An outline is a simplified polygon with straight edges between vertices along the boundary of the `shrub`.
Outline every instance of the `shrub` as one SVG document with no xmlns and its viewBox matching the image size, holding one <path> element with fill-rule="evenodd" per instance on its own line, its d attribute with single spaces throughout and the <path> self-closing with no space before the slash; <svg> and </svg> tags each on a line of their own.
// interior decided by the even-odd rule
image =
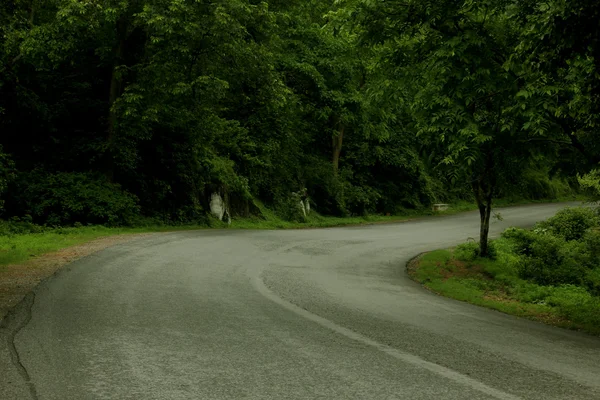
<svg viewBox="0 0 600 400">
<path fill-rule="evenodd" d="M 543 304 L 547 302 L 547 298 L 551 296 L 555 292 L 555 287 L 549 286 L 543 286 L 531 283 L 523 283 L 516 286 L 513 290 L 513 295 L 520 301 L 528 303 L 539 304 Z"/>
<path fill-rule="evenodd" d="M 579 285 L 583 284 L 589 265 L 590 256 L 585 244 L 581 242 L 566 242 L 561 238 L 553 235 L 541 229 L 534 231 L 528 231 L 521 229 L 511 228 L 503 233 L 503 237 L 513 242 L 518 255 L 517 268 L 519 277 L 543 285 L 575 284 Z"/>
<path fill-rule="evenodd" d="M 304 213 L 301 204 L 301 196 L 294 194 L 288 196 L 284 199 L 279 201 L 276 207 L 278 215 L 283 219 L 287 221 L 294 222 L 306 222 L 307 218 Z"/>
<path fill-rule="evenodd" d="M 592 268 L 600 267 L 600 231 L 596 230 L 593 230 L 586 233 L 583 238 L 583 242 L 586 247 L 586 251 L 589 255 L 589 266 Z"/>
<path fill-rule="evenodd" d="M 565 311 L 569 311 L 582 305 L 588 302 L 592 296 L 583 288 L 573 285 L 563 285 L 556 287 L 552 294 L 547 299 L 549 305 L 561 308 Z"/>
<path fill-rule="evenodd" d="M 33 222 L 54 226 L 69 225 L 76 223 L 86 223 L 116 225 L 127 224 L 139 213 L 136 197 L 126 192 L 122 191 L 119 185 L 110 183 L 103 179 L 82 173 L 63 173 L 49 174 L 35 171 L 30 173 L 22 174 L 18 177 L 16 200 L 14 207 L 23 214 L 31 214 Z"/>
<path fill-rule="evenodd" d="M 515 252 L 520 255 L 530 256 L 532 252 L 532 245 L 538 240 L 538 236 L 546 232 L 534 232 L 518 228 L 508 228 L 502 233 L 501 237 L 507 239 L 514 244 Z"/>
<path fill-rule="evenodd" d="M 573 193 L 573 189 L 570 187 L 569 182 L 558 177 L 551 177 L 549 170 L 543 167 L 535 167 L 525 170 L 518 182 L 519 182 L 515 188 L 519 197 L 535 200 L 549 199 L 553 199 Z"/>
<path fill-rule="evenodd" d="M 483 260 L 482 265 L 486 273 L 505 285 L 512 287 L 523 281 L 519 278 L 517 266 L 520 257 L 514 253 L 514 246 L 510 241 L 501 238 L 492 242 L 496 256 L 495 260 Z"/>
<path fill-rule="evenodd" d="M 588 196 L 591 201 L 596 201 L 600 200 L 600 168 L 592 171 L 588 174 L 578 178 L 579 183 L 581 187 Z M 600 208 L 598 208 L 596 212 L 600 213 Z"/>
<path fill-rule="evenodd" d="M 600 298 L 594 297 L 583 288 L 572 285 L 563 285 L 555 289 L 552 295 L 548 297 L 547 301 L 549 305 L 556 307 L 563 316 L 574 322 L 590 326 L 600 327 Z"/>
<path fill-rule="evenodd" d="M 475 260 L 480 257 L 480 245 L 476 242 L 469 242 L 458 245 L 454 252 L 454 254 L 456 259 L 467 262 L 471 262 Z M 493 241 L 489 241 L 488 246 L 488 259 L 497 259 L 497 252 L 495 244 Z"/>
<path fill-rule="evenodd" d="M 600 233 L 594 230 L 579 228 L 590 224 L 590 222 L 583 224 L 580 219 L 581 215 L 589 215 L 587 211 L 583 212 L 579 209 L 573 213 L 567 212 L 545 223 L 538 224 L 533 231 L 511 228 L 505 231 L 502 236 L 513 243 L 515 251 L 519 256 L 517 267 L 520 277 L 542 285 L 551 285 L 570 284 L 587 286 L 589 271 L 597 267 L 600 262 Z M 580 240 L 574 240 L 566 241 L 565 236 L 571 238 L 581 236 Z M 576 218 L 570 218 L 575 214 Z"/>
<path fill-rule="evenodd" d="M 600 265 L 594 269 L 588 270 L 585 278 L 585 282 L 589 292 L 596 296 L 600 296 Z"/>
<path fill-rule="evenodd" d="M 28 215 L 23 218 L 14 217 L 6 221 L 0 220 L 0 236 L 5 236 L 18 234 L 41 233 L 46 229 L 44 227 L 32 223 L 31 216 Z"/>
<path fill-rule="evenodd" d="M 467 242 L 457 246 L 454 252 L 455 258 L 461 261 L 469 262 L 473 261 L 479 257 L 479 245 L 475 242 Z"/>
<path fill-rule="evenodd" d="M 593 227 L 598 226 L 599 222 L 598 216 L 593 209 L 581 207 L 579 208 L 566 208 L 560 211 L 553 217 L 542 223 L 538 224 L 539 228 L 547 229 L 554 235 L 562 237 L 565 241 L 581 240 L 589 229 Z"/>
</svg>

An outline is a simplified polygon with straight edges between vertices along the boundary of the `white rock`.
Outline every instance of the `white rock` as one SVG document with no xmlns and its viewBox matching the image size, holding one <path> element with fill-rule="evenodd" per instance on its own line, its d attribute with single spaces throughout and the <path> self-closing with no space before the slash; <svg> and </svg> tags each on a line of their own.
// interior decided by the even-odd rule
<svg viewBox="0 0 600 400">
<path fill-rule="evenodd" d="M 210 208 L 213 215 L 221 221 L 222 221 L 226 211 L 226 208 L 223 200 L 219 193 L 213 193 L 211 196 Z"/>
<path fill-rule="evenodd" d="M 304 203 L 301 199 L 299 202 L 299 207 L 302 211 L 305 218 L 307 215 L 307 214 Z"/>
</svg>

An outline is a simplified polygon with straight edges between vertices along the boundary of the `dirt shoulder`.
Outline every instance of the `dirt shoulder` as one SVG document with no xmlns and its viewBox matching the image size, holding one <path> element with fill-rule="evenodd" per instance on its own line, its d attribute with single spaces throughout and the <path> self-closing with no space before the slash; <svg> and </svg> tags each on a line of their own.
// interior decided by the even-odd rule
<svg viewBox="0 0 600 400">
<path fill-rule="evenodd" d="M 51 277 L 65 266 L 77 260 L 114 245 L 128 242 L 141 237 L 149 236 L 155 234 L 125 234 L 99 238 L 80 245 L 73 246 L 54 252 L 47 253 L 22 263 L 0 267 L 0 321 L 17 305 L 22 301 L 24 297 L 43 281 Z"/>
</svg>

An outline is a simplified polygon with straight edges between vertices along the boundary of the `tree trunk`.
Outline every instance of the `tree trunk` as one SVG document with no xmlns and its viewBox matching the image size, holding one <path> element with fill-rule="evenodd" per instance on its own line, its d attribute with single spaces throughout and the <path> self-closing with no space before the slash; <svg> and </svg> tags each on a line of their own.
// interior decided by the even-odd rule
<svg viewBox="0 0 600 400">
<path fill-rule="evenodd" d="M 485 200 L 485 204 L 479 205 L 480 217 L 481 222 L 480 229 L 480 257 L 489 257 L 489 243 L 488 239 L 490 226 L 491 214 L 492 206 L 492 202 L 491 198 Z"/>
<path fill-rule="evenodd" d="M 124 58 L 128 24 L 127 19 L 124 17 L 117 21 L 116 28 L 117 43 L 114 52 L 115 57 L 111 74 L 109 97 L 108 125 L 106 141 L 107 141 L 106 158 L 106 166 L 105 175 L 111 183 L 114 179 L 114 142 L 117 119 L 116 109 L 114 111 L 114 105 L 122 93 L 123 79 L 118 69 L 122 64 Z"/>
<path fill-rule="evenodd" d="M 333 136 L 332 139 L 333 155 L 332 160 L 335 177 L 338 175 L 339 165 L 339 161 L 342 148 L 343 141 L 345 130 L 345 125 L 339 122 L 338 126 L 338 130 L 337 135 Z"/>
<path fill-rule="evenodd" d="M 492 214 L 492 208 L 493 186 L 489 182 L 485 182 L 485 177 L 480 177 L 473 182 L 473 193 L 477 202 L 477 207 L 479 210 L 479 217 L 481 223 L 479 227 L 479 256 L 488 258 L 489 254 L 488 238 L 490 231 L 490 222 Z"/>
</svg>

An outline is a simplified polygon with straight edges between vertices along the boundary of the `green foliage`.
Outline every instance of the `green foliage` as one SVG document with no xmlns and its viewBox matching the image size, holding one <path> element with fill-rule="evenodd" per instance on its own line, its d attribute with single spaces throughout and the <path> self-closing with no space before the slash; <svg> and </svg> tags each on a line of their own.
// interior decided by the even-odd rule
<svg viewBox="0 0 600 400">
<path fill-rule="evenodd" d="M 588 174 L 578 177 L 579 184 L 580 184 L 582 189 L 587 193 L 592 201 L 600 201 L 600 170 L 595 169 Z"/>
<path fill-rule="evenodd" d="M 507 230 L 501 235 L 512 243 L 514 252 L 520 256 L 516 266 L 520 277 L 542 285 L 552 285 L 571 284 L 590 289 L 596 294 L 597 288 L 597 275 L 596 270 L 600 264 L 600 233 L 589 229 L 598 226 L 599 222 L 597 217 L 593 210 L 588 208 L 568 208 L 561 211 L 555 216 L 544 222 L 537 224 L 533 231 L 513 228 Z"/>
<path fill-rule="evenodd" d="M 44 232 L 47 228 L 33 223 L 31 216 L 28 215 L 23 218 L 14 217 L 6 221 L 0 220 L 0 236 L 14 235 L 36 233 L 40 233 Z"/>
<path fill-rule="evenodd" d="M 585 288 L 573 285 L 563 285 L 553 289 L 551 293 L 545 300 L 549 305 L 557 308 L 562 315 L 574 321 L 591 326 L 600 326 L 600 298 L 593 296 L 587 292 Z"/>
<path fill-rule="evenodd" d="M 109 183 L 104 180 L 83 173 L 66 173 L 48 174 L 41 172 L 34 172 L 27 174 L 20 174 L 15 183 L 15 190 L 19 193 L 16 197 L 20 203 L 12 207 L 19 207 L 23 215 L 30 215 L 33 222 L 56 226 L 84 221 L 90 223 L 116 225 L 129 223 L 138 212 L 137 199 L 129 193 L 122 191 L 118 185 Z"/>
<path fill-rule="evenodd" d="M 457 260 L 469 262 L 472 262 L 478 259 L 481 255 L 479 243 L 475 242 L 467 242 L 458 245 L 454 251 L 454 256 Z M 498 255 L 495 242 L 490 242 L 489 244 L 487 258 L 491 260 L 495 260 Z"/>
<path fill-rule="evenodd" d="M 600 220 L 593 209 L 580 207 L 581 208 L 567 208 L 560 211 L 553 217 L 542 223 L 538 224 L 538 229 L 547 230 L 554 235 L 562 238 L 567 241 L 581 240 L 589 229 L 600 225 Z"/>
<path fill-rule="evenodd" d="M 290 195 L 284 199 L 279 202 L 276 208 L 278 214 L 283 220 L 291 222 L 307 222 L 307 217 L 304 212 L 301 202 L 301 197 L 296 195 Z"/>
<path fill-rule="evenodd" d="M 504 197 L 510 198 L 513 195 L 531 200 L 536 200 L 562 198 L 572 196 L 575 191 L 567 179 L 560 176 L 551 176 L 548 166 L 534 166 L 523 171 L 515 186 L 505 187 L 500 194 Z M 573 186 L 577 185 L 575 182 Z"/>
<path fill-rule="evenodd" d="M 520 2 L 512 11 L 511 17 L 520 23 L 522 27 L 515 50 L 508 65 L 520 76 L 526 76 L 524 88 L 516 106 L 529 109 L 527 126 L 539 129 L 550 129 L 563 132 L 567 147 L 563 147 L 561 158 L 574 170 L 582 169 L 586 172 L 600 162 L 599 144 L 597 127 L 600 104 L 597 94 L 600 87 L 597 58 L 600 47 L 597 37 L 600 32 L 597 22 L 600 12 L 598 2 L 587 0 L 566 1 L 552 0 L 547 2 L 535 1 Z"/>
<path fill-rule="evenodd" d="M 534 242 L 531 248 L 531 255 L 522 257 L 518 266 L 520 276 L 524 279 L 530 280 L 542 285 L 573 284 L 578 285 L 582 284 L 582 280 L 586 271 L 584 266 L 577 262 L 580 260 L 569 257 L 570 253 L 564 254 L 559 239 L 548 236 L 543 240 L 539 240 Z"/>
<path fill-rule="evenodd" d="M 478 243 L 474 242 L 467 242 L 457 246 L 454 252 L 454 257 L 458 260 L 468 262 L 472 262 L 476 260 L 480 257 L 480 247 Z M 497 253 L 496 249 L 495 242 L 489 242 L 489 251 L 487 257 L 488 258 L 493 260 L 497 257 Z"/>
<path fill-rule="evenodd" d="M 479 255 L 479 245 L 475 242 L 468 242 L 458 245 L 454 251 L 454 255 L 458 260 L 462 261 L 471 262 L 477 259 Z"/>
</svg>

